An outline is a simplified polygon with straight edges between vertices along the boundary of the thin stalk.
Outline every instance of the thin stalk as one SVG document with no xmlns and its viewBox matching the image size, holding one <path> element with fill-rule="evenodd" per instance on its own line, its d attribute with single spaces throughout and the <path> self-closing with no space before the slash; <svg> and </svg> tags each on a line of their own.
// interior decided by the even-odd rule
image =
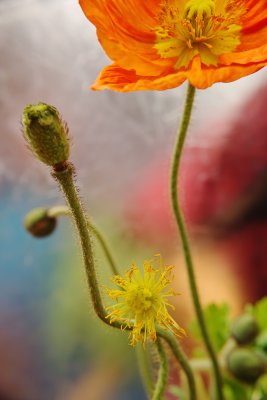
<svg viewBox="0 0 267 400">
<path fill-rule="evenodd" d="M 107 325 L 123 330 L 132 330 L 133 326 L 127 324 L 123 324 L 118 321 L 114 321 L 111 323 L 107 317 L 108 315 L 103 304 L 97 280 L 91 242 L 90 233 L 88 229 L 88 219 L 82 207 L 74 182 L 74 168 L 69 162 L 63 169 L 53 170 L 52 175 L 59 184 L 62 190 L 72 214 L 80 239 L 87 280 L 90 294 L 94 309 L 98 317 Z M 191 368 L 187 359 L 179 347 L 177 340 L 171 333 L 157 326 L 157 334 L 165 340 L 169 345 L 174 355 L 181 367 L 184 371 L 187 378 L 190 390 L 190 400 L 196 400 L 196 393 L 194 377 Z"/>
<path fill-rule="evenodd" d="M 94 223 L 88 221 L 88 225 L 94 235 L 98 241 L 106 257 L 112 272 L 115 275 L 119 275 L 119 271 L 117 267 L 113 256 L 105 239 L 103 235 Z M 48 216 L 52 217 L 65 216 L 70 216 L 72 215 L 71 211 L 69 207 L 63 206 L 55 206 L 50 208 L 48 212 Z"/>
<path fill-rule="evenodd" d="M 190 359 L 190 365 L 194 372 L 198 371 L 202 372 L 207 371 L 209 372 L 211 370 L 212 366 L 210 359 L 201 359 L 195 358 L 197 359 Z"/>
<path fill-rule="evenodd" d="M 53 170 L 52 175 L 58 182 L 64 194 L 70 210 L 74 219 L 76 227 L 78 231 L 81 243 L 82 251 L 86 274 L 89 289 L 94 309 L 99 318 L 105 322 L 106 322 L 106 312 L 102 300 L 97 280 L 94 262 L 91 239 L 88 230 L 88 218 L 85 214 L 78 196 L 73 177 L 74 173 L 74 167 L 68 162 L 64 169 L 60 170 Z"/>
<path fill-rule="evenodd" d="M 112 272 L 115 275 L 119 275 L 119 271 L 116 265 L 115 261 L 109 248 L 105 240 L 103 235 L 101 234 L 99 229 L 94 225 L 96 224 L 89 223 L 89 227 L 101 246 L 104 253 L 107 259 Z"/>
<path fill-rule="evenodd" d="M 164 398 L 164 394 L 168 380 L 168 362 L 167 357 L 160 339 L 158 338 L 156 342 L 157 348 L 158 353 L 160 362 L 160 366 L 158 374 L 158 378 L 156 383 L 154 392 L 152 398 L 152 400 L 163 400 Z"/>
<path fill-rule="evenodd" d="M 189 400 L 196 400 L 197 398 L 196 386 L 195 379 L 192 369 L 186 356 L 181 349 L 176 337 L 170 332 L 158 327 L 157 332 L 161 337 L 165 339 L 169 346 L 172 352 L 176 359 L 179 363 L 185 374 L 188 384 L 190 395 Z"/>
<path fill-rule="evenodd" d="M 62 216 L 71 216 L 72 214 L 70 208 L 66 206 L 62 205 L 58 206 L 54 206 L 48 209 L 47 214 L 48 217 L 55 218 Z"/>
<path fill-rule="evenodd" d="M 172 206 L 178 230 L 180 234 L 187 271 L 191 294 L 198 323 L 201 331 L 205 346 L 210 357 L 213 369 L 215 381 L 218 400 L 223 400 L 223 383 L 216 355 L 208 333 L 200 301 L 195 275 L 191 253 L 188 236 L 178 197 L 179 173 L 181 157 L 186 136 L 191 116 L 195 93 L 195 89 L 189 82 L 188 86 L 184 110 L 180 127 L 175 145 L 171 166 L 170 189 Z"/>
<path fill-rule="evenodd" d="M 151 366 L 149 362 L 148 353 L 146 352 L 141 344 L 136 346 L 136 354 L 141 377 L 143 382 L 144 387 L 147 393 L 148 398 L 151 398 L 153 392 L 154 386 L 152 375 Z M 89 227 L 101 246 L 104 253 L 106 257 L 110 267 L 112 271 L 115 275 L 119 275 L 119 273 L 113 257 L 110 250 L 104 237 L 92 222 L 88 222 Z M 54 206 L 49 209 L 47 214 L 51 217 L 68 216 L 72 216 L 70 209 L 66 206 Z"/>
<path fill-rule="evenodd" d="M 136 348 L 136 352 L 138 364 L 141 375 L 142 381 L 148 398 L 150 399 L 152 395 L 154 387 L 154 383 L 153 381 L 151 363 L 150 363 L 148 351 L 144 349 L 143 345 L 139 344 L 137 344 Z"/>
</svg>

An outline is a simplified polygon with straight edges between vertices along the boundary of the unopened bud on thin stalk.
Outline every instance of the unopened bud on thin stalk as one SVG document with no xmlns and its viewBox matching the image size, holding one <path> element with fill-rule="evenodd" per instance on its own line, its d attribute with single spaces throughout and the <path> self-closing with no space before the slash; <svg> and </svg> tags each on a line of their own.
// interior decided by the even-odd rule
<svg viewBox="0 0 267 400">
<path fill-rule="evenodd" d="M 51 217 L 48 215 L 48 211 L 50 211 L 46 208 L 36 208 L 32 210 L 26 215 L 26 216 L 24 220 L 24 226 L 27 230 L 29 232 L 35 237 L 39 238 L 49 236 L 55 230 L 57 222 L 57 220 L 55 217 Z"/>
<path fill-rule="evenodd" d="M 238 379 L 247 383 L 251 383 L 251 384 L 255 383 L 260 376 L 265 372 L 265 364 L 263 359 L 255 352 L 249 349 L 244 348 L 240 348 L 232 351 L 229 356 L 227 361 L 228 365 L 228 370 Z"/>
<path fill-rule="evenodd" d="M 259 327 L 254 317 L 249 314 L 244 314 L 235 320 L 232 324 L 231 329 L 231 333 L 237 342 L 237 343 L 242 345 L 247 344 L 253 341 L 259 332 Z"/>
<path fill-rule="evenodd" d="M 24 136 L 32 151 L 39 160 L 50 166 L 55 166 L 63 163 L 69 159 L 69 150 L 68 129 L 66 124 L 62 121 L 56 108 L 50 105 L 43 103 L 38 103 L 40 104 L 26 106 L 23 113 L 22 123 Z"/>
</svg>

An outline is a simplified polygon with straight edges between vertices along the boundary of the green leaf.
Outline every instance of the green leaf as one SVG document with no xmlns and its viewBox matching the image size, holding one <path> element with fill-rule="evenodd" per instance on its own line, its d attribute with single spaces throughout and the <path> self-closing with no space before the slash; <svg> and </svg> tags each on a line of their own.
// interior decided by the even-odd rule
<svg viewBox="0 0 267 400">
<path fill-rule="evenodd" d="M 191 399 L 191 397 L 187 381 L 184 374 L 182 374 L 181 377 L 181 387 L 174 385 L 171 386 L 169 392 L 175 396 L 180 400 L 187 400 Z M 206 400 L 209 398 L 208 394 L 207 389 L 204 382 L 203 383 L 203 378 L 201 374 L 195 373 L 195 382 L 196 386 L 197 398 L 199 400 Z"/>
<path fill-rule="evenodd" d="M 211 302 L 204 310 L 204 316 L 206 323 L 209 335 L 216 351 L 218 351 L 222 348 L 226 341 L 229 337 L 230 333 L 230 327 L 229 308 L 228 304 L 224 303 L 220 305 L 217 305 Z M 202 338 L 198 324 L 196 320 L 195 320 L 190 324 L 189 329 L 191 333 L 197 340 L 201 340 Z"/>
<path fill-rule="evenodd" d="M 247 311 L 251 313 L 257 321 L 259 325 L 261 331 L 266 330 L 267 328 L 267 297 L 264 297 L 254 305 L 249 305 L 246 307 Z"/>
<path fill-rule="evenodd" d="M 224 381 L 224 393 L 225 399 L 230 400 L 250 400 L 250 394 L 251 392 L 249 387 L 242 384 L 236 380 L 230 378 L 226 378 Z"/>
<path fill-rule="evenodd" d="M 265 375 L 261 377 L 258 383 L 258 385 L 260 389 L 262 397 L 264 396 L 264 399 L 267 399 L 267 374 L 265 374 Z"/>
<path fill-rule="evenodd" d="M 175 396 L 176 396 L 181 400 L 185 400 L 185 394 L 183 390 L 179 387 L 175 385 L 171 385 L 173 386 L 170 386 L 169 392 Z"/>
</svg>

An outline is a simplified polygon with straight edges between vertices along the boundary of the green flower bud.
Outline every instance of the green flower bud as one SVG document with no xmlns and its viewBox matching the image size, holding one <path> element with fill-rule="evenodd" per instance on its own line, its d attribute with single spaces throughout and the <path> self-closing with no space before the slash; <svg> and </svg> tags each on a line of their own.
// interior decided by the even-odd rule
<svg viewBox="0 0 267 400">
<path fill-rule="evenodd" d="M 41 161 L 50 166 L 61 164 L 68 160 L 69 156 L 69 150 L 68 129 L 65 123 L 62 121 L 56 108 L 44 103 L 38 103 L 40 104 L 26 106 L 23 113 L 22 123 L 24 136 L 35 156 Z"/>
<path fill-rule="evenodd" d="M 242 344 L 247 344 L 254 340 L 257 335 L 259 331 L 259 327 L 256 320 L 255 321 L 254 317 L 249 314 L 244 314 L 235 320 L 232 324 L 231 329 L 231 333 L 234 338 L 237 342 L 239 344 L 244 345 Z"/>
<path fill-rule="evenodd" d="M 32 210 L 26 215 L 26 216 L 24 220 L 24 227 L 35 237 L 42 238 L 40 237 L 45 237 L 49 235 L 54 231 L 56 227 L 57 221 L 55 217 L 49 217 L 48 214 L 48 209 L 44 208 L 36 208 Z"/>
<path fill-rule="evenodd" d="M 259 355 L 252 351 L 248 349 L 242 348 L 237 348 L 230 353 L 227 360 L 228 369 L 234 376 L 236 378 L 247 383 L 252 383 L 256 382 L 259 377 L 265 372 L 265 367 L 264 363 L 262 359 Z"/>
</svg>

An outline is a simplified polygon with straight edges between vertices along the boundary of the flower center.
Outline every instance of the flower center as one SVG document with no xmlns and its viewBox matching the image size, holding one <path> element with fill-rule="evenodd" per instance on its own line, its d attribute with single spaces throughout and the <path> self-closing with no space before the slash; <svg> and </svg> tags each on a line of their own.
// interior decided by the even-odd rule
<svg viewBox="0 0 267 400">
<path fill-rule="evenodd" d="M 153 295 L 151 291 L 147 288 L 141 287 L 137 287 L 132 289 L 129 293 L 127 297 L 126 302 L 128 306 L 132 311 L 135 314 L 143 313 L 148 311 L 152 307 L 153 301 Z"/>
<path fill-rule="evenodd" d="M 202 17 L 200 18 L 206 17 L 210 18 L 212 15 L 214 11 L 214 0 L 190 0 L 186 3 L 185 10 L 185 14 L 186 18 L 190 19 L 194 19 L 198 17 Z"/>
<path fill-rule="evenodd" d="M 196 48 L 198 44 L 202 43 L 209 47 L 208 40 L 209 36 L 208 28 L 209 22 L 214 14 L 214 0 L 189 0 L 186 5 L 182 22 L 182 24 L 188 32 L 185 32 L 188 37 L 186 44 L 190 50 L 195 46 Z"/>
<path fill-rule="evenodd" d="M 166 0 L 162 7 L 158 17 L 159 23 L 156 29 L 156 40 L 155 47 L 162 58 L 175 58 L 174 68 L 187 67 L 193 58 L 197 55 L 200 57 L 202 63 L 206 65 L 217 65 L 219 62 L 219 56 L 234 51 L 240 43 L 241 19 L 246 10 L 243 0 Z"/>
</svg>

